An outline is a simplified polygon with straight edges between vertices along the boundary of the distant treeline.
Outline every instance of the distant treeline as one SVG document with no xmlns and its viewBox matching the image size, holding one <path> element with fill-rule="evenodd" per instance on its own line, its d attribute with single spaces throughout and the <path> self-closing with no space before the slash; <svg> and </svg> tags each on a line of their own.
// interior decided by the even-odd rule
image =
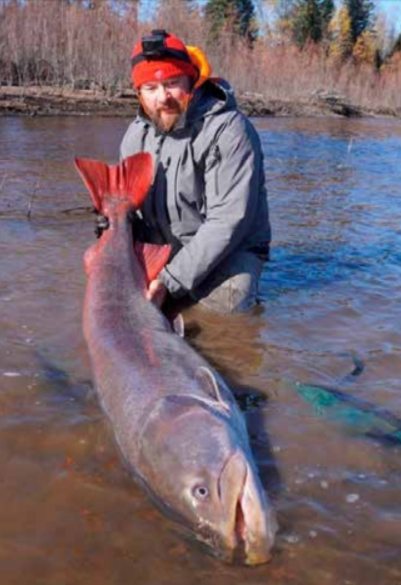
<svg viewBox="0 0 401 585">
<path fill-rule="evenodd" d="M 342 0 L 339 6 L 332 0 L 213 0 L 201 3 L 189 0 L 165 0 L 157 2 L 150 21 L 139 20 L 138 15 L 146 2 L 135 0 L 0 0 L 0 85 L 41 85 L 82 89 L 99 89 L 114 95 L 130 86 L 130 57 L 133 45 L 144 34 L 153 28 L 165 28 L 180 35 L 188 44 L 197 45 L 205 50 L 212 64 L 214 73 L 226 77 L 237 91 L 259 94 L 267 100 L 307 101 L 318 95 L 339 95 L 355 105 L 364 108 L 401 110 L 401 42 L 375 13 L 373 0 Z M 269 9 L 269 19 L 262 15 L 262 6 Z"/>
</svg>

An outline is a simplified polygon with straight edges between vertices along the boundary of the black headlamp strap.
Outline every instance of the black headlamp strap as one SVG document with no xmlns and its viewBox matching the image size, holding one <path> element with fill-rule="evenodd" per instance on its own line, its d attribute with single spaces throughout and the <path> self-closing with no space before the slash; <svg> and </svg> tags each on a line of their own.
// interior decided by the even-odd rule
<svg viewBox="0 0 401 585">
<path fill-rule="evenodd" d="M 164 48 L 159 51 L 157 55 L 152 55 L 146 56 L 142 53 L 132 58 L 131 63 L 132 67 L 143 61 L 148 61 L 163 60 L 169 57 L 178 60 L 183 61 L 188 63 L 192 63 L 192 62 L 189 56 L 186 52 L 176 49 Z"/>
</svg>

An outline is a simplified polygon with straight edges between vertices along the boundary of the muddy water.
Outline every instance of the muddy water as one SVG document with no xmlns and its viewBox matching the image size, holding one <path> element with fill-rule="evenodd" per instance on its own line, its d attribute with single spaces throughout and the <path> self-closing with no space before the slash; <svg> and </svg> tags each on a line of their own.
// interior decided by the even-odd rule
<svg viewBox="0 0 401 585">
<path fill-rule="evenodd" d="M 225 566 L 182 539 L 174 527 L 158 513 L 132 481 L 120 461 L 110 431 L 100 411 L 90 383 L 91 373 L 81 331 L 81 307 L 85 281 L 80 258 L 92 239 L 92 216 L 87 212 L 88 200 L 70 162 L 75 154 L 114 161 L 126 121 L 109 119 L 33 119 L 1 118 L 0 123 L 0 384 L 0 572 L 3 585 L 92 584 L 96 585 L 219 583 L 326 585 L 333 584 L 394 585 L 401 582 L 401 447 L 382 444 L 318 415 L 296 392 L 294 382 L 328 385 L 381 406 L 401 417 L 401 335 L 400 331 L 401 275 L 401 122 L 392 120 L 256 120 L 264 144 L 274 239 L 272 259 L 263 276 L 260 308 L 250 315 L 222 319 L 194 309 L 186 314 L 189 340 L 226 375 L 243 405 L 262 477 L 278 511 L 281 529 L 272 563 L 253 569 Z M 363 361 L 365 369 L 358 377 L 346 377 L 353 368 L 352 355 Z"/>
</svg>

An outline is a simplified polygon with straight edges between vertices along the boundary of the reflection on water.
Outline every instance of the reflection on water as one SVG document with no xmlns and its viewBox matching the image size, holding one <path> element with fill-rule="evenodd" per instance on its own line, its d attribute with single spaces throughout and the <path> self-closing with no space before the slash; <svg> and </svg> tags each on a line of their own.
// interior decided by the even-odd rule
<svg viewBox="0 0 401 585">
<path fill-rule="evenodd" d="M 272 564 L 250 570 L 222 565 L 179 536 L 176 529 L 158 513 L 122 467 L 110 430 L 98 406 L 90 382 L 91 373 L 81 332 L 80 315 L 85 280 L 81 258 L 93 235 L 89 201 L 72 166 L 73 156 L 88 156 L 114 162 L 118 157 L 118 144 L 128 122 L 120 119 L 56 119 L 4 118 L 0 120 L 0 249 L 2 284 L 0 291 L 0 414 L 0 460 L 3 468 L 0 484 L 0 570 L 4 584 L 75 584 L 170 583 L 260 583 L 397 585 L 401 580 L 400 544 L 401 524 L 401 447 L 387 447 L 318 416 L 296 393 L 294 382 L 328 385 L 382 406 L 401 418 L 400 382 L 401 378 L 399 311 L 401 297 L 400 240 L 401 210 L 401 123 L 393 120 L 257 120 L 265 152 L 274 241 L 272 260 L 263 275 L 260 307 L 251 315 L 220 318 L 194 308 L 185 315 L 189 340 L 228 378 L 244 410 L 262 477 L 277 506 L 281 530 Z M 350 377 L 355 353 L 366 367 L 358 377 Z"/>
</svg>

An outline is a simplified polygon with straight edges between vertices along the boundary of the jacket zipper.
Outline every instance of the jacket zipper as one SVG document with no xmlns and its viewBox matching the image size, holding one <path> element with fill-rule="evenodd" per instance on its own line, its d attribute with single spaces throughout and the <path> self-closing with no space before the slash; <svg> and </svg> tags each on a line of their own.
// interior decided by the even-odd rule
<svg viewBox="0 0 401 585">
<path fill-rule="evenodd" d="M 221 162 L 221 153 L 218 145 L 216 144 L 213 148 L 213 156 L 216 162 L 215 161 L 214 176 L 214 181 L 215 193 L 217 197 L 219 192 L 218 179 L 218 169 Z"/>
</svg>

